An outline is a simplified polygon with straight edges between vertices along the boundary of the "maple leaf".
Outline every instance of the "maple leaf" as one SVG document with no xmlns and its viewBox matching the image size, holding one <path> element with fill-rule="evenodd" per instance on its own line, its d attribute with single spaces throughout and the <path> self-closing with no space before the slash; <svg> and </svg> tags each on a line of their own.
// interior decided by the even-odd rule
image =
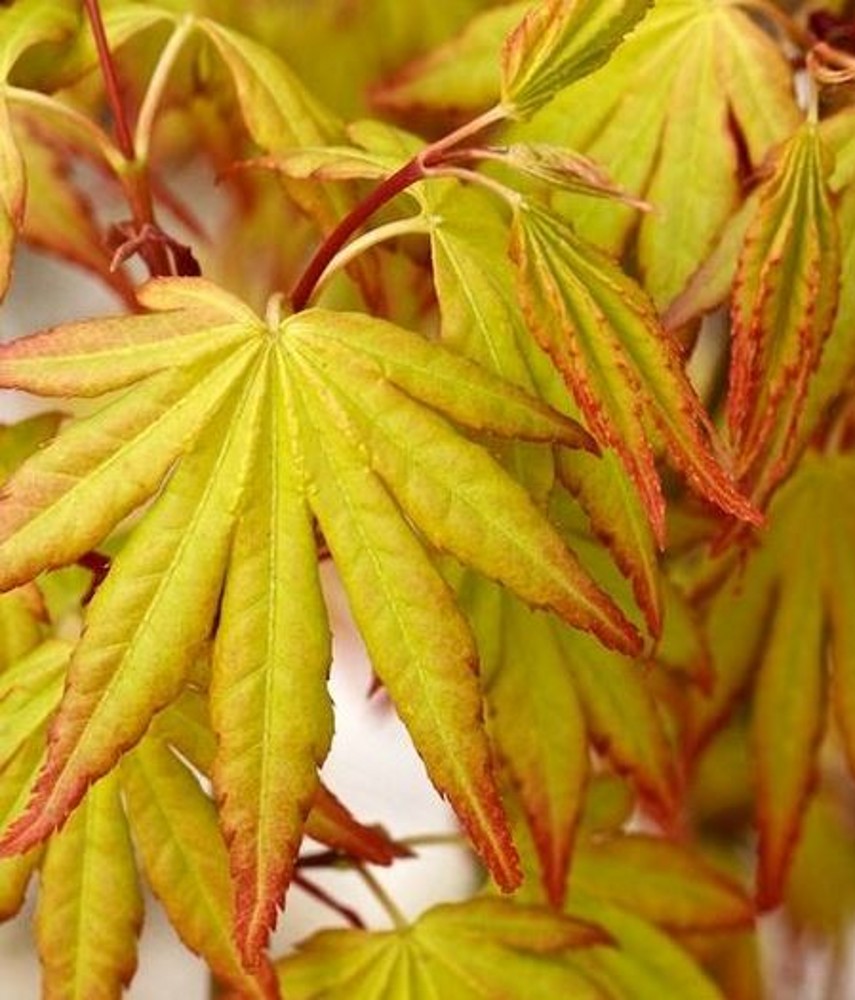
<svg viewBox="0 0 855 1000">
<path fill-rule="evenodd" d="M 855 769 L 855 698 L 850 669 L 855 592 L 850 553 L 853 524 L 850 498 L 855 466 L 851 455 L 806 453 L 793 475 L 780 487 L 769 508 L 768 527 L 758 538 L 756 547 L 727 576 L 708 606 L 707 623 L 717 680 L 711 699 L 692 696 L 684 719 L 686 744 L 693 754 L 722 723 L 745 688 L 753 685 L 752 744 L 755 772 L 758 843 L 757 897 L 759 906 L 769 908 L 780 902 L 785 878 L 815 778 L 817 749 L 825 726 L 827 700 L 832 707 L 851 766 Z M 830 661 L 830 682 L 826 683 L 826 656 Z M 722 566 L 710 571 L 721 574 Z"/>
<path fill-rule="evenodd" d="M 581 240 L 563 220 L 534 204 L 522 203 L 515 215 L 511 238 L 511 255 L 518 272 L 518 291 L 530 330 L 563 375 L 591 429 L 600 441 L 615 448 L 638 490 L 660 547 L 664 544 L 664 504 L 650 439 L 661 434 L 669 459 L 683 471 L 696 491 L 725 511 L 754 523 L 758 517 L 714 456 L 715 435 L 710 422 L 683 369 L 677 344 L 661 326 L 651 299 L 606 254 Z"/>
<path fill-rule="evenodd" d="M 160 490 L 158 499 L 131 533 L 87 610 L 85 628 L 73 656 L 64 700 L 51 727 L 49 756 L 29 810 L 5 836 L 7 853 L 36 843 L 62 822 L 90 784 L 140 739 L 154 713 L 176 697 L 218 614 L 210 697 L 221 749 L 213 773 L 236 880 L 239 937 L 248 956 L 259 954 L 286 884 L 330 738 L 331 720 L 325 681 L 329 658 L 328 626 L 319 587 L 311 512 L 318 518 L 378 673 L 406 723 L 436 785 L 448 796 L 500 884 L 512 886 L 517 877 L 482 725 L 475 649 L 468 627 L 410 523 L 430 542 L 619 649 L 637 650 L 637 632 L 585 573 L 525 492 L 479 447 L 455 433 L 438 411 L 476 430 L 583 448 L 590 440 L 577 424 L 461 357 L 378 319 L 314 310 L 266 325 L 242 303 L 204 281 L 174 279 L 152 282 L 140 295 L 152 314 L 73 324 L 7 345 L 0 356 L 0 382 L 45 394 L 95 396 L 130 386 L 96 414 L 74 423 L 11 478 L 0 514 L 1 585 L 10 588 L 45 569 L 70 563 L 101 541 L 121 519 Z"/>
<path fill-rule="evenodd" d="M 764 497 L 789 466 L 810 379 L 817 367 L 836 314 L 840 276 L 840 248 L 828 184 L 832 164 L 817 127 L 808 123 L 789 141 L 779 155 L 773 172 L 760 190 L 756 212 L 746 232 L 734 286 L 731 310 L 733 343 L 727 411 L 729 426 L 737 447 L 739 476 Z"/>
<path fill-rule="evenodd" d="M 412 925 L 388 932 L 349 930 L 321 932 L 300 945 L 298 953 L 277 963 L 283 992 L 297 1000 L 323 996 L 329 1000 L 350 997 L 366 1000 L 405 995 L 471 998 L 517 997 L 546 998 L 570 996 L 594 1000 L 605 995 L 568 966 L 567 953 L 609 940 L 595 926 L 542 908 L 482 897 L 464 903 L 439 905 L 426 912 Z"/>
</svg>

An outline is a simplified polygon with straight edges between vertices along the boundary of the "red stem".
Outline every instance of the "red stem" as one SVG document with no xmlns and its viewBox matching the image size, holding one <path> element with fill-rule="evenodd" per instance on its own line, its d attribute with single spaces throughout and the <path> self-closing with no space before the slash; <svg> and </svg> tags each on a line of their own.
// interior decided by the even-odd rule
<svg viewBox="0 0 855 1000">
<path fill-rule="evenodd" d="M 356 231 L 382 206 L 424 176 L 424 169 L 420 157 L 415 157 L 383 181 L 341 221 L 320 246 L 310 261 L 290 297 L 292 309 L 296 314 L 305 308 L 321 276 L 330 262 Z"/>
<path fill-rule="evenodd" d="M 109 45 L 98 0 L 83 0 L 91 27 L 97 50 L 108 99 L 113 115 L 118 147 L 126 160 L 133 161 L 135 157 L 133 140 L 122 102 L 118 80 Z"/>
<path fill-rule="evenodd" d="M 96 46 L 107 98 L 113 115 L 117 146 L 128 166 L 121 178 L 137 230 L 142 234 L 147 226 L 156 226 L 147 166 L 137 162 L 132 134 L 123 105 L 115 66 L 110 49 L 98 0 L 83 0 Z M 152 277 L 173 274 L 168 255 L 163 246 L 151 241 L 142 241 L 139 251 Z"/>
<path fill-rule="evenodd" d="M 357 912 L 338 901 L 314 882 L 295 872 L 293 876 L 293 882 L 309 895 L 321 902 L 340 915 L 352 926 L 361 929 L 365 929 L 365 923 Z"/>
</svg>

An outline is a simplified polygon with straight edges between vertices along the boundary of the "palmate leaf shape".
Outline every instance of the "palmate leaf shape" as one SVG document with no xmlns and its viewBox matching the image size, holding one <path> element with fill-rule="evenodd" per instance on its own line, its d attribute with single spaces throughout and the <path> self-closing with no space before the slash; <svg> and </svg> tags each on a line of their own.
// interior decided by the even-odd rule
<svg viewBox="0 0 855 1000">
<path fill-rule="evenodd" d="M 828 183 L 833 163 L 816 124 L 806 123 L 780 152 L 773 172 L 760 189 L 757 208 L 745 236 L 735 280 L 731 309 L 733 344 L 727 405 L 728 424 L 737 447 L 738 475 L 762 500 L 787 470 L 791 462 L 799 424 L 809 385 L 835 318 L 840 280 L 840 246 Z"/>
<path fill-rule="evenodd" d="M 595 1000 L 608 996 L 573 969 L 566 957 L 575 950 L 604 944 L 610 939 L 592 924 L 537 907 L 491 898 L 477 898 L 463 903 L 438 905 L 425 913 L 412 925 L 387 932 L 348 930 L 321 932 L 300 945 L 298 953 L 278 963 L 283 994 L 296 1000 L 379 1000 L 390 997 L 453 997 L 462 1000 L 570 997 Z"/>
<path fill-rule="evenodd" d="M 737 565 L 709 605 L 707 623 L 717 672 L 712 698 L 692 697 L 685 717 L 687 746 L 694 753 L 722 723 L 743 691 L 753 683 L 752 745 L 755 768 L 758 844 L 757 897 L 761 908 L 777 905 L 816 774 L 816 754 L 830 704 L 851 768 L 855 772 L 855 679 L 852 672 L 855 611 L 855 579 L 851 555 L 855 521 L 850 500 L 855 482 L 855 460 L 852 455 L 807 453 L 791 477 L 781 486 L 770 504 L 768 526 L 742 565 Z"/>
<path fill-rule="evenodd" d="M 664 545 L 665 509 L 651 441 L 661 437 L 670 460 L 683 472 L 697 493 L 737 518 L 756 522 L 759 517 L 715 457 L 715 435 L 710 421 L 684 371 L 677 342 L 661 328 L 654 305 L 644 291 L 606 254 L 579 238 L 569 226 L 548 210 L 523 201 L 516 212 L 511 235 L 511 256 L 517 268 L 517 288 L 530 331 L 561 372 L 591 430 L 603 444 L 613 446 L 636 486 L 660 547 Z"/>
<path fill-rule="evenodd" d="M 130 386 L 94 415 L 72 425 L 13 476 L 0 509 L 0 586 L 11 588 L 46 569 L 72 562 L 100 542 L 125 515 L 162 490 L 119 554 L 87 611 L 85 629 L 72 659 L 64 701 L 52 724 L 49 756 L 29 808 L 3 839 L 6 854 L 35 844 L 62 823 L 88 786 L 139 740 L 154 714 L 177 695 L 219 612 L 210 698 L 220 749 L 213 776 L 236 881 L 239 940 L 248 957 L 259 955 L 284 890 L 331 733 L 330 709 L 324 683 L 329 661 L 328 627 L 319 588 L 312 514 L 317 518 L 343 579 L 372 660 L 439 789 L 447 795 L 499 884 L 511 888 L 518 877 L 482 726 L 475 648 L 468 627 L 411 522 L 429 542 L 620 650 L 637 651 L 638 634 L 608 597 L 586 575 L 528 496 L 484 450 L 454 432 L 437 410 L 476 430 L 583 447 L 591 443 L 579 426 L 486 371 L 422 338 L 370 317 L 313 310 L 266 325 L 240 301 L 202 280 L 165 279 L 148 284 L 140 299 L 153 313 L 73 324 L 12 343 L 0 353 L 0 383 L 43 394 L 95 396 Z"/>
</svg>

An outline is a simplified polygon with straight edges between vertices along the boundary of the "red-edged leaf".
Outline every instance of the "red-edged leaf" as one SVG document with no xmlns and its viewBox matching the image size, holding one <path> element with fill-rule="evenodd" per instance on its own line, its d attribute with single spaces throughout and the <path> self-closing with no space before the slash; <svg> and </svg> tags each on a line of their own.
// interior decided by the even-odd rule
<svg viewBox="0 0 855 1000">
<path fill-rule="evenodd" d="M 840 247 L 828 184 L 832 164 L 816 125 L 806 124 L 783 149 L 774 171 L 760 191 L 757 211 L 747 231 L 735 281 L 732 308 L 733 346 L 727 404 L 728 423 L 738 451 L 738 473 L 762 501 L 791 464 L 796 433 L 811 376 L 817 367 L 836 313 L 840 275 Z"/>
<path fill-rule="evenodd" d="M 226 847 L 218 828 L 215 809 L 189 770 L 165 747 L 155 741 L 144 741 L 123 761 L 121 779 L 134 841 L 139 851 L 147 879 L 185 944 L 204 958 L 216 976 L 247 1000 L 278 1000 L 279 994 L 270 966 L 263 958 L 254 970 L 245 968 L 234 939 L 235 914 Z"/>
<path fill-rule="evenodd" d="M 589 770 L 586 722 L 575 689 L 571 665 L 566 661 L 555 633 L 560 627 L 556 623 L 536 620 L 530 610 L 503 594 L 498 614 L 480 622 L 481 629 L 495 628 L 498 656 L 485 675 L 486 696 L 491 718 L 491 732 L 518 793 L 537 850 L 543 887 L 552 906 L 560 907 L 563 902 L 577 825 Z"/>
<path fill-rule="evenodd" d="M 624 37 L 648 12 L 653 0 L 545 0 L 533 6 L 505 41 L 502 53 L 502 101 L 515 116 L 527 117 L 574 81 L 592 73 L 606 62 Z"/>
<path fill-rule="evenodd" d="M 518 269 L 518 289 L 531 332 L 561 371 L 589 425 L 602 444 L 615 447 L 638 490 L 660 546 L 664 541 L 664 504 L 649 435 L 661 434 L 670 460 L 685 473 L 694 489 L 726 512 L 756 523 L 758 516 L 716 459 L 713 428 L 684 372 L 677 344 L 660 326 L 653 304 L 642 290 L 607 255 L 580 240 L 569 226 L 542 208 L 526 204 L 517 212 L 512 233 L 511 255 Z"/>
<path fill-rule="evenodd" d="M 294 447 L 295 433 L 279 400 L 285 395 L 279 372 L 273 367 L 261 421 L 266 431 L 257 436 L 251 461 L 254 475 L 271 484 L 271 489 L 255 492 L 244 507 L 235 532 L 214 651 L 210 693 L 213 725 L 220 737 L 212 775 L 235 884 L 238 943 L 250 966 L 258 963 L 292 874 L 306 818 L 318 788 L 317 768 L 324 762 L 332 736 L 332 712 L 325 684 L 331 656 L 329 628 L 317 570 L 316 546 L 311 516 L 305 500 Z"/>
<path fill-rule="evenodd" d="M 63 820 L 93 780 L 113 767 L 120 751 L 135 745 L 155 713 L 177 695 L 189 668 L 206 641 L 217 606 L 230 543 L 231 510 L 239 495 L 248 464 L 245 434 L 251 434 L 257 416 L 257 386 L 251 381 L 247 390 L 216 414 L 213 431 L 183 462 L 150 515 L 114 561 L 112 571 L 88 607 L 85 632 L 73 655 L 61 708 L 51 727 L 49 757 L 27 812 L 3 837 L 5 850 L 20 850 L 37 842 Z M 181 615 L 175 615 L 174 602 L 182 598 L 187 602 Z M 180 559 L 188 547 L 196 554 L 193 560 Z"/>
<path fill-rule="evenodd" d="M 411 854 L 407 848 L 397 845 L 380 826 L 368 826 L 358 821 L 340 800 L 324 786 L 320 784 L 305 825 L 306 835 L 332 849 L 372 864 L 389 865 L 396 859 Z"/>
<path fill-rule="evenodd" d="M 314 445 L 307 455 L 313 490 L 312 503 L 336 563 L 343 568 L 352 610 L 372 656 L 372 663 L 414 739 L 435 785 L 447 795 L 499 884 L 508 890 L 517 886 L 520 876 L 515 852 L 494 781 L 489 748 L 483 732 L 481 697 L 477 677 L 477 656 L 472 636 L 448 589 L 406 523 L 393 515 L 393 502 L 378 478 L 363 465 L 354 447 L 341 432 L 325 425 L 324 405 L 301 387 L 299 396 L 301 432 Z M 443 620 L 443 630 L 437 631 L 436 621 Z M 340 444 L 330 446 L 338 435 Z M 373 552 L 369 560 L 362 553 Z"/>
</svg>

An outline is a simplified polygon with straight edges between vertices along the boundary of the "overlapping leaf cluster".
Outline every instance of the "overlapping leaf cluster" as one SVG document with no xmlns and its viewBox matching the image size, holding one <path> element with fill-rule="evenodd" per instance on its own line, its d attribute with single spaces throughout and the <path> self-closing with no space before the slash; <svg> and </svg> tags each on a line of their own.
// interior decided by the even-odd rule
<svg viewBox="0 0 855 1000">
<path fill-rule="evenodd" d="M 798 15 L 721 0 L 581 0 L 412 6 L 339 2 L 296 14 L 290 5 L 128 0 L 88 4 L 20 0 L 0 8 L 0 289 L 8 287 L 19 239 L 88 269 L 112 288 L 126 312 L 19 337 L 0 347 L 0 385 L 69 406 L 0 430 L 0 916 L 17 913 L 38 871 L 36 934 L 48 996 L 119 997 L 135 971 L 144 879 L 156 893 L 186 945 L 203 956 L 226 994 L 238 997 L 758 997 L 763 989 L 750 927 L 755 910 L 786 904 L 798 925 L 840 931 L 809 877 L 826 843 L 855 899 L 855 863 L 840 844 L 845 801 L 827 779 L 838 759 L 855 760 L 852 467 L 855 294 L 855 115 L 825 97 L 855 62 Z M 335 725 L 327 684 L 332 642 L 318 563 L 333 560 L 378 681 L 495 886 L 460 904 L 439 904 L 410 924 L 391 906 L 392 930 L 328 929 L 276 962 L 268 943 L 289 886 L 300 885 L 305 838 L 321 842 L 332 867 L 393 864 L 413 851 L 354 818 L 320 780 Z M 192 146 L 220 174 L 229 216 L 216 234 L 163 181 Z M 99 186 L 127 202 L 128 219 L 115 222 L 98 202 Z M 756 873 L 739 872 L 752 822 L 758 831 Z M 345 125 L 304 82 L 343 114 L 393 116 Z M 807 67 L 804 100 L 796 94 L 794 45 Z M 329 41 L 330 73 L 304 40 Z M 739 760 L 728 795 L 713 775 Z M 109 56 L 89 29 L 101 17 Z"/>
</svg>

